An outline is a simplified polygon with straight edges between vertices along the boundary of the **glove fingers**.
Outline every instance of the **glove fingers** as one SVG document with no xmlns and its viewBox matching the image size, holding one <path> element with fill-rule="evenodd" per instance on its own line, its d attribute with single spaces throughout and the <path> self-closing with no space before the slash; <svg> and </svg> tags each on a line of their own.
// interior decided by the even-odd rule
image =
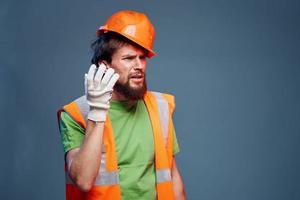
<svg viewBox="0 0 300 200">
<path fill-rule="evenodd" d="M 106 71 L 106 72 L 102 80 L 102 83 L 106 85 L 109 81 L 114 73 L 114 69 L 110 68 Z"/>
<path fill-rule="evenodd" d="M 116 73 L 114 74 L 113 75 L 109 82 L 108 83 L 107 88 L 108 90 L 112 90 L 112 89 L 119 78 L 119 74 Z"/>
<path fill-rule="evenodd" d="M 95 73 L 97 68 L 95 64 L 92 64 L 90 67 L 87 75 L 87 79 L 89 80 L 93 80 L 94 78 Z"/>
<path fill-rule="evenodd" d="M 93 91 L 95 88 L 94 81 L 90 79 L 87 78 L 87 82 L 86 80 L 87 84 L 87 93 L 89 91 Z"/>
<path fill-rule="evenodd" d="M 96 73 L 94 80 L 98 82 L 100 82 L 104 73 L 106 69 L 106 66 L 102 63 L 99 67 Z"/>
<path fill-rule="evenodd" d="M 85 93 L 86 95 L 88 90 L 87 89 L 88 85 L 87 80 L 87 74 L 85 74 L 84 79 L 84 85 Z"/>
</svg>

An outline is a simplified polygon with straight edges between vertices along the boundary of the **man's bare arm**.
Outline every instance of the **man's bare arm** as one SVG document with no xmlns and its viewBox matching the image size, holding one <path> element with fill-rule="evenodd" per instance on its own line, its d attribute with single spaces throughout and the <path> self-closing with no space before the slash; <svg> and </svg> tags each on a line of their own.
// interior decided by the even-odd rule
<svg viewBox="0 0 300 200">
<path fill-rule="evenodd" d="M 102 142 L 104 126 L 104 122 L 100 122 L 96 123 L 92 121 L 88 120 L 85 135 L 84 141 L 80 148 L 76 148 L 69 151 L 66 156 L 66 159 L 69 170 L 69 174 L 71 178 L 79 188 L 83 191 L 89 191 L 94 183 L 95 179 L 97 176 L 99 171 L 102 152 Z"/>
</svg>

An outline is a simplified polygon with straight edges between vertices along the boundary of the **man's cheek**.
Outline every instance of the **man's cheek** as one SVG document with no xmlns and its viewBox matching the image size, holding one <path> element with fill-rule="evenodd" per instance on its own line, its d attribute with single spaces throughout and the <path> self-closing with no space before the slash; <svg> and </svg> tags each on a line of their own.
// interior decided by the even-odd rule
<svg viewBox="0 0 300 200">
<path fill-rule="evenodd" d="M 117 82 L 120 84 L 125 84 L 127 82 L 127 78 L 122 76 L 120 76 Z"/>
</svg>

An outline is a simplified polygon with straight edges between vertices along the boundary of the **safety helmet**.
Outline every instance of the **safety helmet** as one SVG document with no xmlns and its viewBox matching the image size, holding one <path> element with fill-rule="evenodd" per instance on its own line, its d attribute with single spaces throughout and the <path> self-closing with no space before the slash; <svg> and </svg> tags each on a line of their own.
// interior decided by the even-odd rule
<svg viewBox="0 0 300 200">
<path fill-rule="evenodd" d="M 153 45 L 155 37 L 155 30 L 153 26 L 150 21 L 145 14 L 134 11 L 123 10 L 114 14 L 108 19 L 106 23 L 97 30 L 97 36 L 98 36 L 109 31 L 115 32 L 123 36 L 144 48 L 148 51 L 147 57 L 151 58 L 157 54 L 153 51 Z"/>
</svg>

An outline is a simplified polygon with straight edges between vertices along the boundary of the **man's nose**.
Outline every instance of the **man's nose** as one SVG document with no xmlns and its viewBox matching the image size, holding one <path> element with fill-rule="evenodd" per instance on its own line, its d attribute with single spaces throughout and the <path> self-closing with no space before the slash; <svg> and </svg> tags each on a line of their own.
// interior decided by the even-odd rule
<svg viewBox="0 0 300 200">
<path fill-rule="evenodd" d="M 142 69 L 143 66 L 142 63 L 141 59 L 138 57 L 135 59 L 134 65 L 134 69 Z"/>
</svg>

